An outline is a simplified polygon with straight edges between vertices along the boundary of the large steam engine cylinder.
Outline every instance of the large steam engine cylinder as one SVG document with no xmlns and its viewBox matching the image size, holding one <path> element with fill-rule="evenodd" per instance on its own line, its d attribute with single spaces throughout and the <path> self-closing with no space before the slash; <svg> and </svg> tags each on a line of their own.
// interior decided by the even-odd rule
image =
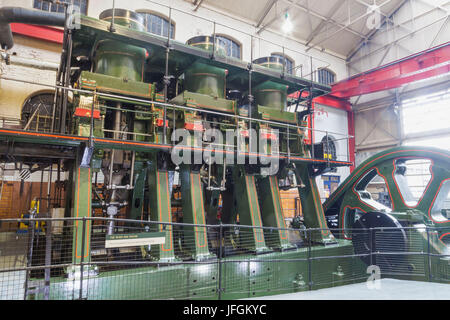
<svg viewBox="0 0 450 320">
<path fill-rule="evenodd" d="M 124 79 L 136 81 L 143 81 L 144 66 L 147 53 L 146 49 L 113 40 L 100 40 L 97 45 L 94 68 L 94 72 Z M 133 30 L 140 31 L 145 31 L 144 22 L 144 18 L 140 15 L 132 11 L 121 9 L 114 9 L 114 23 L 120 25 L 125 26 Z M 100 13 L 100 20 L 108 21 L 112 21 L 113 12 L 112 8 Z"/>
</svg>

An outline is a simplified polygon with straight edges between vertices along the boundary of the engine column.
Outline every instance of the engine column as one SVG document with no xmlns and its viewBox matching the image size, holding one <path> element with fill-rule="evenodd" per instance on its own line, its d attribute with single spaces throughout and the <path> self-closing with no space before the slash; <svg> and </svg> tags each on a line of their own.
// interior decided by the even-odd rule
<svg viewBox="0 0 450 320">
<path fill-rule="evenodd" d="M 204 202 L 203 187 L 199 172 L 192 169 L 190 165 L 180 165 L 180 174 L 182 198 L 183 216 L 183 222 L 190 224 L 206 224 Z M 209 252 L 207 232 L 206 227 L 184 227 L 184 243 L 195 260 L 202 260 L 215 257 Z"/>
<path fill-rule="evenodd" d="M 259 227 L 263 227 L 258 199 L 258 195 L 255 182 L 255 176 L 247 174 L 243 166 L 236 166 L 233 173 L 234 187 L 234 196 L 237 207 L 237 212 L 239 215 L 239 221 L 241 225 Z M 239 233 L 244 235 L 244 242 L 240 245 L 248 250 L 254 251 L 258 253 L 268 251 L 265 240 L 263 229 L 248 229 L 242 228 Z"/>
<path fill-rule="evenodd" d="M 262 200 L 261 212 L 263 223 L 265 227 L 283 228 L 287 228 L 283 217 L 280 193 L 279 191 L 278 180 L 276 176 L 269 176 L 259 180 L 258 183 L 260 193 L 259 195 Z M 294 248 L 289 242 L 287 230 L 278 230 L 277 233 L 266 234 L 266 241 L 270 247 L 283 249 Z"/>
<path fill-rule="evenodd" d="M 166 223 L 172 223 L 171 204 L 171 194 L 169 186 L 169 180 L 168 171 L 166 170 L 159 169 L 157 164 L 156 155 L 154 155 L 153 160 L 149 163 L 148 172 L 148 180 L 150 204 L 150 217 L 151 221 L 156 221 Z M 166 233 L 165 243 L 161 245 L 152 245 L 151 248 L 150 255 L 155 259 L 162 261 L 170 261 L 175 260 L 174 246 L 173 241 L 173 227 L 169 225 L 164 226 L 159 224 L 155 229 L 160 232 L 165 231 Z"/>
</svg>

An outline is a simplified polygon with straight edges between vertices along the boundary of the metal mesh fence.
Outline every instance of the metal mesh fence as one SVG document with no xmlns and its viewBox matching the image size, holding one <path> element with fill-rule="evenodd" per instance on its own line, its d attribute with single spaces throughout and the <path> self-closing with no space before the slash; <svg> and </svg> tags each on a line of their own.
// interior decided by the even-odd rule
<svg viewBox="0 0 450 320">
<path fill-rule="evenodd" d="M 450 257 L 447 245 L 439 239 L 442 230 L 427 228 L 412 228 L 353 230 L 354 241 L 339 239 L 332 241 L 322 241 L 330 231 L 323 229 L 290 229 L 242 226 L 238 225 L 196 225 L 117 219 L 95 218 L 38 219 L 2 220 L 9 227 L 0 232 L 0 300 L 40 299 L 59 300 L 86 299 L 121 300 L 134 299 L 235 299 L 319 289 L 366 281 L 369 276 L 367 266 L 377 266 L 381 271 L 381 276 L 450 283 Z M 163 240 L 142 245 L 139 239 L 143 235 L 158 235 Z M 332 230 L 336 235 L 341 230 Z M 132 242 L 123 245 L 123 240 Z M 356 239 L 363 240 L 357 244 Z"/>
</svg>

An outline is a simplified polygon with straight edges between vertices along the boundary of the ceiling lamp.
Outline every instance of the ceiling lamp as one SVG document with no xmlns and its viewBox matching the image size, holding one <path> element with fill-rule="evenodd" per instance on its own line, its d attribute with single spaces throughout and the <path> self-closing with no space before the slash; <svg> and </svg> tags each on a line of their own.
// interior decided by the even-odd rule
<svg viewBox="0 0 450 320">
<path fill-rule="evenodd" d="M 282 28 L 285 34 L 286 33 L 290 33 L 292 31 L 293 27 L 293 25 L 289 18 L 289 14 L 287 11 L 285 14 L 285 20 L 283 25 Z"/>
</svg>

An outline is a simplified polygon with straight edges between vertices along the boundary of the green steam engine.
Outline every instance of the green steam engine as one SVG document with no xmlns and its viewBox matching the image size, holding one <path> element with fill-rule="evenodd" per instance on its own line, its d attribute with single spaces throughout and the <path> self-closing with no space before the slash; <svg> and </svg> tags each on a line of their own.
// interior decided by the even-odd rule
<svg viewBox="0 0 450 320">
<path fill-rule="evenodd" d="M 351 283 L 356 269 L 365 274 L 366 262 L 356 256 L 334 260 L 333 256 L 354 254 L 354 242 L 329 229 L 314 177 L 334 167 L 352 165 L 347 161 L 337 161 L 324 156 L 324 146 L 305 143 L 312 99 L 330 92 L 330 87 L 288 74 L 283 58 L 263 57 L 248 63 L 227 56 L 225 48 L 214 36 L 196 36 L 185 44 L 145 32 L 144 21 L 141 15 L 125 9 L 111 9 L 102 13 L 99 20 L 82 16 L 80 29 L 66 30 L 56 100 L 54 133 L 32 138 L 10 133 L 17 140 L 76 149 L 75 161 L 67 163 L 71 178 L 66 201 L 66 216 L 84 220 L 70 226 L 72 251 L 65 274 L 50 278 L 50 299 L 60 299 L 72 296 L 91 299 L 241 298 L 297 291 Z M 160 236 L 160 242 L 135 248 L 124 257 L 120 250 L 104 245 L 134 230 L 141 230 L 147 225 L 146 233 Z M 282 212 L 280 189 L 298 188 L 304 219 L 295 221 L 296 233 L 288 230 Z M 351 196 L 344 188 L 336 201 L 326 203 L 327 217 L 346 207 L 355 208 Z M 312 261 L 310 266 L 304 260 L 315 256 L 330 257 L 325 261 Z M 91 221 L 94 212 L 105 220 L 100 226 Z M 137 262 L 124 268 L 119 262 L 131 257 Z M 223 280 L 222 286 L 233 290 L 217 290 L 217 277 Z M 298 105 L 306 106 L 301 112 L 288 112 Z M 346 218 L 340 227 L 351 227 L 353 222 Z M 84 277 L 88 281 L 80 291 L 79 279 Z M 296 100 L 287 97 L 294 92 L 301 92 Z M 274 265 L 273 259 L 286 261 Z M 96 181 L 100 173 L 104 182 Z"/>
</svg>

